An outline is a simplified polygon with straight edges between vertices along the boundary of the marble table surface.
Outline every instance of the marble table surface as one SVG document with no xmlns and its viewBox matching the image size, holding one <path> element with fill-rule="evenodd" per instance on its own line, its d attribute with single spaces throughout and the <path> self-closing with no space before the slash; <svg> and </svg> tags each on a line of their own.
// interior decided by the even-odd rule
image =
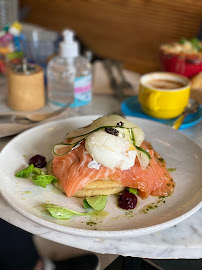
<svg viewBox="0 0 202 270">
<path fill-rule="evenodd" d="M 0 217 L 10 223 L 31 233 L 39 236 L 59 243 L 77 248 L 104 254 L 114 254 L 137 257 L 162 259 L 173 258 L 175 259 L 180 258 L 195 259 L 202 258 L 202 209 L 201 209 L 184 221 L 168 229 L 151 234 L 127 239 L 97 239 L 74 236 L 54 231 L 33 222 L 18 213 L 5 202 L 0 195 Z M 105 114 L 113 112 L 120 113 L 120 103 L 111 96 L 99 95 L 101 96 L 94 96 L 93 101 L 90 105 L 73 112 L 72 115 Z M 202 146 L 202 122 L 193 127 L 179 132 L 182 132 L 188 136 L 201 146 Z M 0 138 L 0 150 L 13 138 L 11 137 Z M 0 112 L 7 111 L 7 109 L 3 101 L 0 95 Z"/>
</svg>

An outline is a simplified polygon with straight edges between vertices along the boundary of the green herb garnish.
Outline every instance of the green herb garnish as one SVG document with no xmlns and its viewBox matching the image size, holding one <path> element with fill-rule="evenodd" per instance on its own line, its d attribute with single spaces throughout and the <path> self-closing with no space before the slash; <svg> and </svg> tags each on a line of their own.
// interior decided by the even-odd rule
<svg viewBox="0 0 202 270">
<path fill-rule="evenodd" d="M 175 168 L 167 168 L 167 171 L 169 172 L 173 172 L 177 169 Z"/>
<path fill-rule="evenodd" d="M 182 39 L 178 42 L 183 45 L 184 44 L 188 41 L 187 39 L 183 37 L 184 38 L 180 38 Z"/>
<path fill-rule="evenodd" d="M 83 201 L 83 207 L 86 209 L 92 208 L 91 207 L 86 200 L 85 198 Z"/>
<path fill-rule="evenodd" d="M 49 184 L 51 183 L 55 183 L 57 180 L 57 178 L 55 176 L 51 175 L 46 175 L 43 170 L 36 167 L 32 164 L 31 165 L 15 174 L 16 177 L 25 178 L 29 178 L 27 177 L 32 176 L 32 179 L 33 183 L 44 188 Z"/>
<path fill-rule="evenodd" d="M 90 206 L 92 208 L 98 211 L 102 211 L 105 207 L 107 202 L 107 196 L 96 196 L 92 197 L 86 197 L 86 201 Z"/>
<path fill-rule="evenodd" d="M 136 188 L 127 188 L 127 189 L 129 192 L 130 193 L 137 195 L 138 195 L 139 192 L 138 191 Z"/>
<path fill-rule="evenodd" d="M 64 220 L 69 219 L 73 216 L 80 216 L 93 215 L 91 214 L 96 212 L 95 211 L 83 213 L 78 212 L 71 210 L 67 208 L 62 207 L 52 204 L 43 204 L 53 217 L 57 219 Z"/>
<path fill-rule="evenodd" d="M 44 188 L 46 188 L 47 185 L 53 183 L 57 182 L 57 178 L 55 176 L 51 175 L 47 175 L 43 174 L 45 175 L 34 175 L 32 176 L 32 180 L 35 184 Z"/>
<path fill-rule="evenodd" d="M 202 50 L 202 46 L 200 46 L 200 41 L 196 38 L 194 38 L 190 40 L 191 43 L 193 48 L 194 48 L 198 51 Z"/>
<path fill-rule="evenodd" d="M 94 226 L 98 224 L 95 222 L 87 222 L 86 224 L 89 226 Z"/>
<path fill-rule="evenodd" d="M 34 165 L 32 164 L 30 165 L 26 168 L 22 170 L 15 174 L 16 177 L 24 178 L 28 178 L 32 172 L 34 168 Z"/>
<path fill-rule="evenodd" d="M 36 167 L 34 167 L 32 173 L 38 175 L 45 175 L 44 171 L 43 170 Z"/>
<path fill-rule="evenodd" d="M 202 46 L 200 44 L 200 40 L 196 38 L 193 38 L 189 40 L 183 37 L 179 42 L 179 44 L 182 44 L 183 45 L 188 42 L 189 43 L 191 43 L 191 46 L 198 51 L 201 51 L 202 50 Z"/>
</svg>

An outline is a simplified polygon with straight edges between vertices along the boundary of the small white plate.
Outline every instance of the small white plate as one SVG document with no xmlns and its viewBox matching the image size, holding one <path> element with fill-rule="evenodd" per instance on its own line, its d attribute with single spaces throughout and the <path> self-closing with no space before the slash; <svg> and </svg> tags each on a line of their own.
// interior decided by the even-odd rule
<svg viewBox="0 0 202 270">
<path fill-rule="evenodd" d="M 68 198 L 51 185 L 44 189 L 38 186 L 34 185 L 30 179 L 15 178 L 15 173 L 23 168 L 27 167 L 29 158 L 37 154 L 45 156 L 48 160 L 52 158 L 52 147 L 54 144 L 62 141 L 68 131 L 92 123 L 90 122 L 99 116 L 84 116 L 48 123 L 31 129 L 17 136 L 7 144 L 0 154 L 0 189 L 3 196 L 8 203 L 17 211 L 29 219 L 37 223 L 53 230 L 69 234 L 89 237 L 110 238 L 108 237 L 120 238 L 143 235 L 164 229 L 174 225 L 180 222 L 198 210 L 202 205 L 202 183 L 201 178 L 202 152 L 199 146 L 190 139 L 179 132 L 165 125 L 151 121 L 130 117 L 127 118 L 142 128 L 146 135 L 146 139 L 150 142 L 156 150 L 167 161 L 167 168 L 176 168 L 175 172 L 171 173 L 176 184 L 175 190 L 173 194 L 165 199 L 161 199 L 158 204 L 159 198 L 151 196 L 145 200 L 138 199 L 138 206 L 132 211 L 125 211 L 117 207 L 117 196 L 113 195 L 109 196 L 105 210 L 110 215 L 103 217 L 74 217 L 69 220 L 57 220 L 52 217 L 39 206 L 43 203 L 51 203 L 72 209 L 78 211 L 84 211 L 82 204 L 82 199 L 76 198 Z M 153 202 L 159 207 L 147 211 L 147 205 Z"/>
</svg>

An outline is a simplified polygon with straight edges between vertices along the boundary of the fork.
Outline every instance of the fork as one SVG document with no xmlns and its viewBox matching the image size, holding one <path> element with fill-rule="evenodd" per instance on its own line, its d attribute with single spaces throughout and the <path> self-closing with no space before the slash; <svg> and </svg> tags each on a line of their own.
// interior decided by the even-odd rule
<svg viewBox="0 0 202 270">
<path fill-rule="evenodd" d="M 110 86 L 114 91 L 115 95 L 119 100 L 123 100 L 124 99 L 124 95 L 123 90 L 124 90 L 123 85 L 117 82 L 114 76 L 112 68 L 112 62 L 109 60 L 104 60 L 103 63 L 105 70 L 106 70 L 110 80 Z"/>
<path fill-rule="evenodd" d="M 47 119 L 58 115 L 65 111 L 68 107 L 64 107 L 60 109 L 50 113 L 39 113 L 21 114 L 16 114 L 10 113 L 4 114 L 0 114 L 0 120 L 11 120 L 13 122 L 19 122 L 28 121 L 32 123 L 35 123 L 43 121 Z"/>
<path fill-rule="evenodd" d="M 133 88 L 131 83 L 127 81 L 123 72 L 123 66 L 121 62 L 119 61 L 112 61 L 113 65 L 114 64 L 118 71 L 121 78 L 121 80 L 120 84 L 123 89 L 131 89 Z"/>
</svg>

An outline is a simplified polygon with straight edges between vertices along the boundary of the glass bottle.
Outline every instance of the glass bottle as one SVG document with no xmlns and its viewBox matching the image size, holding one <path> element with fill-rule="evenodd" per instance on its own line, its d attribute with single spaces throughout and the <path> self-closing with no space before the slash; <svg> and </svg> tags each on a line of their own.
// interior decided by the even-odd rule
<svg viewBox="0 0 202 270">
<path fill-rule="evenodd" d="M 78 43 L 73 39 L 74 33 L 69 30 L 65 30 L 63 34 L 64 36 L 64 41 L 60 43 L 60 56 L 56 56 L 49 62 L 47 70 L 48 100 L 50 104 L 61 107 L 66 106 L 71 106 L 75 107 L 84 105 L 88 104 L 91 100 L 92 84 L 92 75 L 91 66 L 87 59 L 79 55 L 79 50 Z"/>
</svg>

